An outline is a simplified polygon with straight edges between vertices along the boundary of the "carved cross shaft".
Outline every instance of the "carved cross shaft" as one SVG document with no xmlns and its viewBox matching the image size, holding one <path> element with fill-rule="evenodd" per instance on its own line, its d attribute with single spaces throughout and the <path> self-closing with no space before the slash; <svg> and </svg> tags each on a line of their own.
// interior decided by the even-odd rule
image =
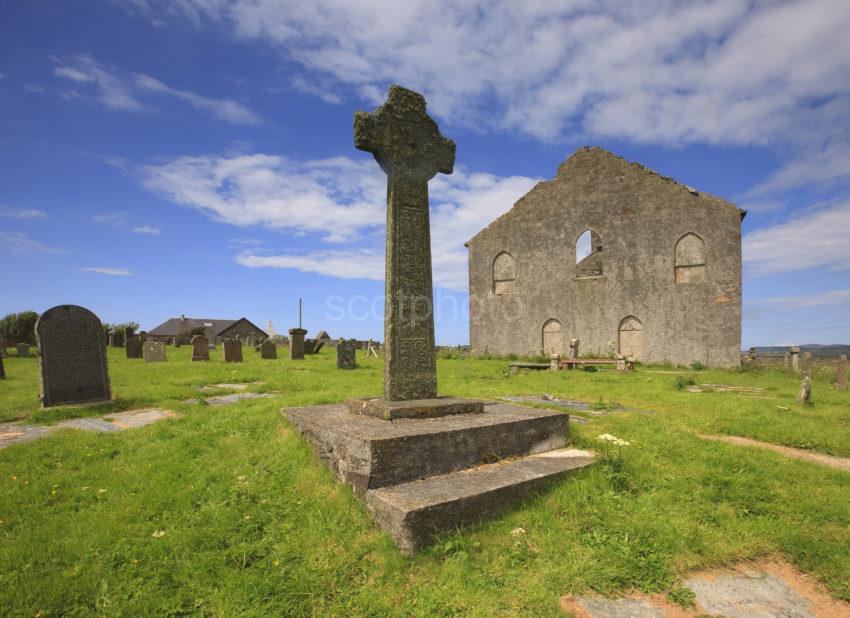
<svg viewBox="0 0 850 618">
<path fill-rule="evenodd" d="M 424 96 L 395 85 L 390 87 L 387 101 L 373 113 L 356 112 L 354 120 L 355 147 L 372 154 L 388 177 L 386 259 L 384 398 L 392 401 L 433 398 L 437 395 L 428 189 L 427 182 L 438 173 L 452 174 L 455 155 L 455 143 L 441 135 L 437 125 L 427 114 Z"/>
</svg>

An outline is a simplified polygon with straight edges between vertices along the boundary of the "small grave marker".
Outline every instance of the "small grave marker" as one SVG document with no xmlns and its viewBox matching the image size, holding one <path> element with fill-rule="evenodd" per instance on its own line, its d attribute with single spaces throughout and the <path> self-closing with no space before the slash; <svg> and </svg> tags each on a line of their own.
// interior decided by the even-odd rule
<svg viewBox="0 0 850 618">
<path fill-rule="evenodd" d="M 242 343 L 238 338 L 231 340 L 225 340 L 223 343 L 223 356 L 224 362 L 243 362 Z"/>
<path fill-rule="evenodd" d="M 17 343 L 16 348 L 17 356 L 22 357 L 28 357 L 30 354 L 30 348 L 29 344 L 25 343 Z"/>
<path fill-rule="evenodd" d="M 192 357 L 192 361 L 210 361 L 209 352 L 209 340 L 204 335 L 195 335 L 192 340 L 193 352 Z"/>
<path fill-rule="evenodd" d="M 337 345 L 337 369 L 356 369 L 356 341 L 353 339 L 348 340 L 340 339 Z"/>
<path fill-rule="evenodd" d="M 166 362 L 166 347 L 164 342 L 152 341 L 147 341 L 143 346 L 143 356 L 145 362 Z"/>
<path fill-rule="evenodd" d="M 127 338 L 125 347 L 126 357 L 128 359 L 138 359 L 143 358 L 143 350 L 142 352 L 143 342 L 139 337 L 132 336 Z"/>
<path fill-rule="evenodd" d="M 848 361 L 846 355 L 840 355 L 836 372 L 836 381 L 835 385 L 838 390 L 847 390 L 847 367 Z"/>
<path fill-rule="evenodd" d="M 267 339 L 259 346 L 262 359 L 277 359 L 277 352 L 276 345 L 269 339 Z"/>
</svg>

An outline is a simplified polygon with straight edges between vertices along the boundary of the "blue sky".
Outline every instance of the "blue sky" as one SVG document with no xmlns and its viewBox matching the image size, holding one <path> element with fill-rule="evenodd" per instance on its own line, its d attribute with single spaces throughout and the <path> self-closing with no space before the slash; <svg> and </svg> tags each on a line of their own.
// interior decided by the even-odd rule
<svg viewBox="0 0 850 618">
<path fill-rule="evenodd" d="M 385 178 L 370 156 L 353 148 L 352 117 L 356 109 L 372 110 L 384 99 L 387 86 L 395 82 L 424 93 L 443 133 L 458 142 L 455 173 L 431 182 L 432 231 L 438 343 L 468 342 L 465 241 L 508 208 L 536 182 L 553 176 L 559 164 L 581 145 L 599 145 L 749 210 L 744 226 L 744 345 L 850 342 L 850 39 L 850 3 L 831 0 L 777 1 L 516 2 L 213 0 L 140 0 L 37 3 L 0 0 L 0 199 L 1 313 L 73 303 L 90 307 L 105 321 L 138 320 L 147 329 L 172 316 L 247 317 L 262 327 L 271 319 L 280 332 L 296 324 L 298 297 L 304 297 L 306 328 L 339 336 L 381 338 Z"/>
</svg>

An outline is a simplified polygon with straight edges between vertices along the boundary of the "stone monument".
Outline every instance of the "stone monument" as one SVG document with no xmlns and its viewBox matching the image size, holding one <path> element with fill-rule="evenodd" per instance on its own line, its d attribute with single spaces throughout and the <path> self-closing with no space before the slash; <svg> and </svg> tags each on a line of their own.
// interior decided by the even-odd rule
<svg viewBox="0 0 850 618">
<path fill-rule="evenodd" d="M 802 356 L 802 366 L 803 374 L 808 377 L 812 379 L 813 361 L 812 352 L 804 352 Z"/>
<path fill-rule="evenodd" d="M 847 390 L 847 367 L 848 361 L 846 355 L 841 355 L 840 354 L 836 371 L 836 380 L 835 387 L 839 390 Z"/>
<path fill-rule="evenodd" d="M 290 360 L 303 360 L 305 353 L 305 336 L 307 332 L 306 329 L 298 328 L 292 328 L 288 331 L 290 335 L 289 356 Z"/>
<path fill-rule="evenodd" d="M 111 393 L 106 356 L 103 327 L 100 320 L 90 310 L 74 305 L 60 305 L 47 310 L 38 319 L 35 329 L 37 343 L 39 350 L 40 398 L 42 407 L 70 404 L 106 401 L 111 400 Z"/>
<path fill-rule="evenodd" d="M 222 347 L 223 351 L 223 358 L 224 362 L 243 362 L 242 343 L 238 338 L 231 340 L 225 340 Z"/>
<path fill-rule="evenodd" d="M 789 350 L 790 355 L 791 359 L 791 368 L 794 373 L 799 373 L 799 359 L 800 347 L 792 346 Z"/>
<path fill-rule="evenodd" d="M 282 410 L 300 433 L 315 445 L 316 451 L 367 504 L 374 517 L 404 552 L 413 552 L 430 542 L 438 533 L 472 523 L 537 490 L 549 482 L 593 462 L 592 452 L 565 449 L 569 417 L 562 412 L 495 403 L 481 402 L 437 397 L 436 365 L 431 284 L 431 261 L 427 183 L 437 172 L 452 172 L 455 144 L 441 136 L 435 122 L 426 115 L 424 98 L 420 94 L 392 85 L 386 103 L 372 114 L 358 112 L 355 116 L 355 146 L 372 153 L 388 177 L 386 265 L 384 398 Z"/>
<path fill-rule="evenodd" d="M 210 361 L 209 352 L 209 341 L 204 335 L 195 335 L 192 339 L 193 352 L 191 361 Z"/>
<path fill-rule="evenodd" d="M 4 357 L 0 356 L 0 379 L 6 379 L 5 369 L 3 363 L 3 358 Z"/>
<path fill-rule="evenodd" d="M 259 346 L 260 348 L 261 358 L 266 359 L 277 359 L 277 351 L 275 343 L 271 339 L 267 339 Z"/>
<path fill-rule="evenodd" d="M 353 339 L 348 340 L 340 339 L 337 345 L 337 369 L 356 369 L 356 341 Z"/>
<path fill-rule="evenodd" d="M 140 331 L 138 335 L 138 337 L 143 344 L 147 341 L 148 337 L 148 333 L 145 331 Z"/>
<path fill-rule="evenodd" d="M 797 399 L 797 403 L 805 405 L 811 403 L 812 382 L 811 378 L 807 375 L 805 375 L 799 391 Z"/>
<path fill-rule="evenodd" d="M 22 357 L 28 357 L 30 354 L 30 345 L 26 343 L 18 343 L 16 346 L 16 350 L 17 356 Z"/>
<path fill-rule="evenodd" d="M 154 341 L 148 341 L 143 344 L 143 357 L 145 362 L 166 362 L 166 347 L 164 342 Z"/>
<path fill-rule="evenodd" d="M 569 348 L 570 346 L 570 358 L 575 359 L 579 358 L 579 353 L 580 341 L 577 337 L 570 340 Z"/>
<path fill-rule="evenodd" d="M 138 359 L 143 358 L 142 347 L 143 343 L 140 337 L 136 336 L 131 336 L 126 339 L 125 345 L 126 359 Z"/>
</svg>

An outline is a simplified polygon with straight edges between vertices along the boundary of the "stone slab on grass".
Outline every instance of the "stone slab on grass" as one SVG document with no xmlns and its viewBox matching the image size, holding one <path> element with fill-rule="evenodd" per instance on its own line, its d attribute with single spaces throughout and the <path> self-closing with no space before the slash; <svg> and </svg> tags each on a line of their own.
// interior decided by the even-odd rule
<svg viewBox="0 0 850 618">
<path fill-rule="evenodd" d="M 49 432 L 49 428 L 44 426 L 32 425 L 27 425 L 16 423 L 0 423 L 0 448 L 13 444 L 27 441 L 35 439 Z"/>
<path fill-rule="evenodd" d="M 106 414 L 103 418 L 107 419 L 122 430 L 147 426 L 156 422 L 178 416 L 175 412 L 166 410 L 152 409 L 143 409 Z"/>
<path fill-rule="evenodd" d="M 260 398 L 269 398 L 275 396 L 271 394 L 249 393 L 235 393 L 235 394 L 213 397 L 206 399 L 206 403 L 213 406 L 224 405 L 239 402 L 237 401 Z"/>
<path fill-rule="evenodd" d="M 573 449 L 562 449 L 488 464 L 451 473 L 367 491 L 366 500 L 376 520 L 390 535 L 404 553 L 413 553 L 431 542 L 436 535 L 473 523 L 502 511 L 506 506 L 515 503 L 569 473 L 594 463 L 594 453 Z"/>
<path fill-rule="evenodd" d="M 82 418 L 73 418 L 62 421 L 53 426 L 57 429 L 76 429 L 80 430 L 101 432 L 106 433 L 120 431 L 120 427 L 102 418 L 96 417 L 84 417 Z"/>
<path fill-rule="evenodd" d="M 769 450 L 794 458 L 845 471 L 850 473 L 850 458 L 845 458 L 823 454 L 802 449 L 769 443 L 743 437 L 722 435 L 710 435 L 696 434 L 701 438 L 713 441 L 723 442 L 736 445 L 761 448 Z"/>
<path fill-rule="evenodd" d="M 776 617 L 801 618 L 817 618 L 810 610 L 810 603 L 786 582 L 772 574 L 753 570 L 748 572 L 723 575 L 711 580 L 697 577 L 686 580 L 684 584 L 696 594 L 696 601 L 708 614 L 721 615 L 727 618 L 772 618 Z"/>
<path fill-rule="evenodd" d="M 644 599 L 630 598 L 608 598 L 594 595 L 577 597 L 574 602 L 580 607 L 574 609 L 583 610 L 589 617 L 598 618 L 667 618 L 665 611 L 661 608 L 653 606 L 650 602 Z"/>
</svg>

